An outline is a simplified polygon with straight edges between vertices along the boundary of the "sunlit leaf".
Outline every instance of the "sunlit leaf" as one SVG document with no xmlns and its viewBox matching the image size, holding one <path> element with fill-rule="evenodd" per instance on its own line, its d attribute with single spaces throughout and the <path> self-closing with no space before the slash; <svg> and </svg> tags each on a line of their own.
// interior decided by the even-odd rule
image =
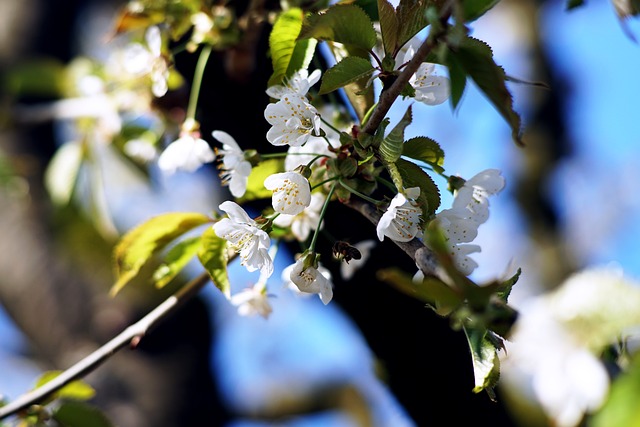
<svg viewBox="0 0 640 427">
<path fill-rule="evenodd" d="M 101 412 L 98 408 L 88 404 L 79 402 L 64 402 L 53 412 L 52 417 L 60 427 L 112 427 L 113 425 L 103 412 Z"/>
<path fill-rule="evenodd" d="M 378 0 L 378 6 L 380 26 L 385 54 L 390 54 L 394 53 L 397 46 L 399 27 L 399 23 L 394 6 L 387 0 Z"/>
<path fill-rule="evenodd" d="M 48 165 L 45 171 L 45 185 L 50 196 L 53 202 L 58 205 L 63 206 L 68 204 L 72 195 L 83 159 L 83 148 L 82 144 L 74 142 L 68 142 L 60 147 L 55 153 Z"/>
<path fill-rule="evenodd" d="M 280 14 L 275 22 L 269 37 L 269 44 L 273 68 L 273 73 L 269 80 L 268 86 L 278 85 L 282 83 L 284 77 L 290 77 L 295 71 L 307 68 L 313 55 L 317 41 L 314 39 L 307 39 L 296 41 L 301 29 L 304 16 L 304 12 L 298 8 L 292 8 Z"/>
<path fill-rule="evenodd" d="M 367 77 L 371 75 L 375 70 L 369 61 L 358 57 L 350 56 L 345 58 L 326 71 L 322 78 L 322 82 L 319 90 L 319 94 L 325 94 L 333 91 L 346 85 Z"/>
<path fill-rule="evenodd" d="M 269 176 L 275 173 L 283 172 L 284 168 L 283 159 L 269 159 L 260 162 L 257 166 L 253 167 L 248 179 L 247 188 L 245 193 L 242 197 L 238 199 L 238 203 L 242 203 L 248 201 L 258 199 L 263 199 L 272 197 L 273 193 L 271 190 L 267 190 L 264 186 L 264 180 Z"/>
<path fill-rule="evenodd" d="M 71 382 L 58 390 L 53 397 L 58 398 L 64 398 L 76 400 L 87 400 L 93 398 L 95 394 L 94 388 L 82 380 L 77 380 Z M 57 377 L 63 372 L 55 369 L 55 371 L 46 371 L 36 380 L 35 388 L 40 387 Z"/>
<path fill-rule="evenodd" d="M 611 386 L 610 392 L 607 400 L 602 408 L 590 418 L 589 427 L 609 427 L 613 426 L 636 427 L 640 427 L 640 405 L 638 405 L 638 396 L 640 396 L 640 354 L 637 352 L 631 364 L 626 371 L 616 376 Z"/>
<path fill-rule="evenodd" d="M 115 271 L 117 280 L 110 291 L 111 295 L 115 295 L 128 283 L 137 276 L 143 266 L 170 243 L 177 238 L 192 229 L 211 221 L 209 217 L 203 214 L 190 212 L 186 213 L 178 212 L 171 212 L 154 217 L 134 228 L 124 235 L 114 249 Z"/>
<path fill-rule="evenodd" d="M 474 376 L 474 385 L 473 392 L 478 393 L 485 390 L 491 399 L 495 401 L 496 399 L 494 388 L 497 384 L 500 376 L 500 364 L 495 344 L 487 337 L 488 332 L 479 330 L 464 328 L 470 348 L 472 357 Z"/>
<path fill-rule="evenodd" d="M 421 136 L 412 138 L 405 142 L 403 146 L 402 155 L 413 159 L 427 163 L 433 166 L 441 167 L 444 163 L 444 152 L 436 141 L 430 138 Z"/>
<path fill-rule="evenodd" d="M 428 22 L 426 16 L 426 10 L 433 3 L 428 0 L 400 0 L 399 4 L 396 10 L 397 17 L 399 25 L 399 31 L 397 43 L 401 47 L 415 35 L 427 26 Z"/>
<path fill-rule="evenodd" d="M 203 266 L 210 276 L 215 286 L 228 298 L 230 298 L 230 284 L 227 271 L 228 256 L 227 253 L 227 243 L 225 239 L 218 237 L 211 226 L 202 235 L 202 244 L 198 253 L 198 257 Z"/>
<path fill-rule="evenodd" d="M 165 286 L 179 274 L 183 269 L 196 255 L 201 246 L 201 236 L 196 236 L 179 242 L 169 250 L 164 257 L 161 265 L 157 268 L 152 277 L 156 287 L 161 288 Z"/>
<path fill-rule="evenodd" d="M 332 6 L 323 13 L 312 14 L 307 17 L 303 23 L 299 38 L 315 38 L 319 40 L 332 41 L 345 44 L 350 44 L 366 50 L 371 49 L 376 44 L 377 38 L 372 22 L 365 12 L 358 6 L 351 4 L 337 4 Z"/>
<path fill-rule="evenodd" d="M 404 130 L 412 122 L 412 111 L 410 105 L 401 119 L 383 140 L 380 145 L 379 149 L 382 159 L 387 162 L 392 163 L 399 159 L 403 152 Z"/>
</svg>

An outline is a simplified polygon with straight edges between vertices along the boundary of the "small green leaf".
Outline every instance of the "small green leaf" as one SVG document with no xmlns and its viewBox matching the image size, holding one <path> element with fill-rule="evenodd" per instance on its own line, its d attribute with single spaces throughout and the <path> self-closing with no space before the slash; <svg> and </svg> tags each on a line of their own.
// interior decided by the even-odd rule
<svg viewBox="0 0 640 427">
<path fill-rule="evenodd" d="M 161 288 L 165 286 L 175 278 L 197 253 L 201 246 L 201 236 L 196 236 L 184 240 L 178 243 L 170 249 L 164 258 L 162 264 L 157 268 L 152 277 L 155 284 L 156 288 Z"/>
<path fill-rule="evenodd" d="M 95 394 L 95 389 L 85 382 L 80 380 L 76 380 L 71 382 L 58 390 L 55 394 L 55 398 L 63 398 L 77 400 L 87 400 L 93 398 Z M 45 371 L 36 381 L 35 388 L 41 387 L 61 374 L 63 372 L 59 370 Z"/>
<path fill-rule="evenodd" d="M 609 427 L 613 426 L 620 427 L 640 427 L 640 405 L 638 405 L 638 396 L 640 396 L 640 354 L 636 352 L 635 356 L 627 370 L 621 374 L 616 376 L 612 384 L 607 400 L 602 408 L 590 418 L 589 426 L 594 427 Z"/>
<path fill-rule="evenodd" d="M 464 21 L 469 22 L 475 20 L 494 7 L 500 0 L 463 0 L 462 2 Z"/>
<path fill-rule="evenodd" d="M 377 278 L 392 285 L 398 290 L 410 296 L 426 303 L 437 313 L 442 316 L 447 316 L 457 307 L 462 303 L 461 297 L 451 288 L 443 282 L 434 278 L 426 278 L 421 281 L 416 282 L 406 273 L 396 268 L 388 268 L 377 271 Z"/>
<path fill-rule="evenodd" d="M 485 43 L 473 38 L 467 37 L 456 48 L 449 51 L 447 65 L 454 69 L 459 65 L 464 72 L 474 81 L 479 88 L 492 103 L 499 113 L 504 117 L 511 128 L 514 141 L 520 145 L 523 145 L 521 138 L 521 118 L 514 110 L 512 96 L 505 84 L 506 78 L 504 70 L 494 62 L 492 49 Z"/>
<path fill-rule="evenodd" d="M 264 186 L 264 180 L 272 174 L 282 172 L 284 168 L 282 159 L 269 159 L 260 162 L 257 166 L 253 167 L 248 179 L 247 188 L 245 194 L 237 201 L 241 204 L 247 201 L 259 199 L 263 199 L 272 197 L 273 193 L 271 190 L 267 190 Z"/>
<path fill-rule="evenodd" d="M 380 145 L 379 149 L 381 157 L 385 162 L 392 163 L 399 159 L 403 152 L 404 130 L 412 121 L 412 113 L 411 106 L 409 106 L 401 120 L 396 125 L 383 140 Z"/>
<path fill-rule="evenodd" d="M 203 214 L 190 212 L 186 213 L 178 212 L 172 212 L 153 217 L 147 221 L 134 228 L 124 235 L 114 249 L 115 271 L 117 280 L 110 292 L 113 296 L 138 275 L 143 266 L 171 242 L 191 229 L 211 221 L 209 217 Z"/>
<path fill-rule="evenodd" d="M 351 4 L 336 4 L 328 8 L 326 12 L 322 13 L 311 14 L 304 20 L 300 34 L 299 39 L 314 38 L 319 40 L 330 41 L 357 46 L 362 49 L 369 50 L 373 48 L 377 41 L 377 36 L 371 20 L 365 12 L 358 6 Z"/>
<path fill-rule="evenodd" d="M 472 357 L 475 385 L 472 392 L 478 393 L 485 390 L 493 401 L 497 400 L 493 388 L 497 385 L 500 375 L 500 365 L 496 345 L 487 336 L 488 332 L 474 329 L 469 329 L 465 327 L 464 329 L 470 348 Z"/>
<path fill-rule="evenodd" d="M 56 59 L 41 57 L 15 64 L 5 69 L 4 74 L 0 80 L 0 88 L 3 92 L 19 96 L 44 96 L 49 97 L 53 96 L 58 97 L 64 93 L 65 65 Z"/>
<path fill-rule="evenodd" d="M 322 78 L 322 82 L 319 90 L 319 94 L 326 94 L 346 85 L 367 77 L 371 75 L 375 69 L 368 60 L 358 57 L 349 56 L 345 58 L 326 71 Z"/>
<path fill-rule="evenodd" d="M 441 168 L 444 163 L 444 152 L 436 141 L 427 137 L 421 137 L 412 138 L 404 143 L 403 148 L 402 155 L 412 159 L 424 162 L 431 165 L 435 168 Z"/>
<path fill-rule="evenodd" d="M 68 142 L 60 147 L 55 153 L 48 165 L 45 172 L 45 185 L 53 202 L 57 205 L 64 206 L 68 204 L 71 198 L 84 157 L 82 144 L 75 142 Z"/>
<path fill-rule="evenodd" d="M 203 266 L 210 276 L 215 286 L 222 291 L 226 298 L 230 298 L 230 284 L 227 271 L 228 256 L 227 251 L 227 241 L 217 236 L 212 226 L 210 227 L 202 234 L 202 244 L 198 253 L 198 257 Z"/>
<path fill-rule="evenodd" d="M 395 50 L 397 46 L 399 27 L 398 16 L 397 18 L 395 7 L 387 0 L 378 0 L 378 6 L 380 26 L 385 54 L 387 55 L 395 53 Z"/>
<path fill-rule="evenodd" d="M 419 166 L 409 161 L 400 158 L 395 162 L 403 181 L 404 188 L 419 187 L 421 191 L 417 201 L 421 206 L 423 210 L 422 221 L 423 222 L 431 218 L 435 213 L 440 204 L 440 193 L 438 188 L 429 175 L 422 170 Z"/>
<path fill-rule="evenodd" d="M 308 66 L 315 49 L 316 40 L 305 40 L 297 41 L 302 25 L 304 14 L 302 10 L 298 8 L 293 8 L 280 14 L 276 20 L 269 37 L 269 44 L 273 68 L 273 73 L 268 82 L 269 86 L 281 84 L 285 76 L 290 76 L 296 71 Z"/>
<path fill-rule="evenodd" d="M 60 427 L 112 427 L 113 425 L 107 417 L 97 408 L 91 405 L 79 402 L 65 402 L 56 409 L 52 416 L 52 417 Z"/>
</svg>

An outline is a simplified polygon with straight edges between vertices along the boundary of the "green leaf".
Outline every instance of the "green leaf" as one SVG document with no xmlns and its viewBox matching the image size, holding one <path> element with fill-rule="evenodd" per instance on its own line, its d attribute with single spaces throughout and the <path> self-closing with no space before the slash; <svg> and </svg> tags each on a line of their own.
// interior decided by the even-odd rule
<svg viewBox="0 0 640 427">
<path fill-rule="evenodd" d="M 379 21 L 379 16 L 377 0 L 356 0 L 351 3 L 362 8 L 369 17 L 371 21 Z M 342 3 L 347 3 L 343 1 Z"/>
<path fill-rule="evenodd" d="M 417 201 L 421 206 L 423 210 L 422 221 L 423 222 L 431 218 L 435 213 L 440 204 L 440 194 L 438 188 L 429 175 L 422 170 L 419 166 L 409 161 L 400 158 L 395 163 L 401 175 L 405 188 L 420 187 L 420 195 Z"/>
<path fill-rule="evenodd" d="M 496 397 L 493 388 L 497 385 L 500 375 L 500 365 L 496 347 L 493 341 L 487 338 L 488 332 L 479 330 L 465 328 L 464 329 L 470 348 L 472 357 L 475 385 L 472 392 L 478 393 L 485 390 L 491 399 L 495 401 Z"/>
<path fill-rule="evenodd" d="M 195 236 L 179 242 L 169 250 L 163 260 L 162 264 L 157 268 L 152 277 L 155 284 L 156 288 L 161 288 L 165 286 L 175 278 L 197 253 L 201 246 L 201 236 Z"/>
<path fill-rule="evenodd" d="M 399 25 L 399 32 L 397 42 L 398 46 L 402 46 L 420 31 L 426 27 L 428 23 L 426 16 L 426 11 L 432 2 L 428 0 L 401 0 L 396 10 L 397 17 Z"/>
<path fill-rule="evenodd" d="M 33 59 L 16 64 L 6 69 L 4 75 L 0 77 L 0 88 L 3 92 L 19 96 L 60 96 L 64 93 L 65 69 L 65 65 L 56 59 L 43 57 Z"/>
<path fill-rule="evenodd" d="M 264 180 L 272 174 L 282 172 L 284 168 L 282 159 L 269 159 L 260 162 L 257 166 L 253 167 L 248 179 L 247 188 L 245 194 L 236 201 L 241 204 L 247 201 L 272 197 L 273 192 L 264 188 Z"/>
<path fill-rule="evenodd" d="M 298 8 L 293 8 L 280 14 L 275 22 L 269 37 L 269 44 L 273 68 L 273 73 L 268 82 L 269 86 L 281 84 L 284 77 L 290 76 L 296 71 L 300 69 L 307 68 L 313 55 L 317 41 L 309 39 L 297 41 L 302 25 L 304 14 L 302 10 Z"/>
<path fill-rule="evenodd" d="M 71 382 L 60 389 L 55 393 L 54 398 L 64 398 L 76 400 L 87 400 L 93 398 L 95 394 L 95 389 L 85 382 L 80 380 L 76 380 Z M 41 387 L 61 374 L 64 371 L 56 370 L 44 372 L 36 381 L 35 388 Z"/>
<path fill-rule="evenodd" d="M 626 371 L 616 377 L 612 384 L 606 403 L 598 412 L 591 417 L 589 424 L 590 427 L 640 427 L 640 405 L 638 405 L 638 396 L 640 396 L 640 354 L 636 353 L 635 357 Z"/>
<path fill-rule="evenodd" d="M 372 22 L 365 12 L 358 6 L 351 4 L 335 4 L 322 13 L 311 14 L 304 20 L 300 34 L 299 39 L 314 38 L 319 40 L 330 41 L 357 46 L 362 49 L 369 50 L 375 46 L 377 38 Z"/>
<path fill-rule="evenodd" d="M 107 417 L 97 408 L 91 405 L 79 402 L 65 402 L 56 409 L 52 416 L 60 427 L 112 427 L 113 425 Z"/>
<path fill-rule="evenodd" d="M 444 152 L 436 141 L 427 137 L 421 137 L 412 138 L 404 143 L 403 148 L 402 155 L 431 165 L 435 168 L 437 167 L 441 168 L 444 163 Z"/>
<path fill-rule="evenodd" d="M 397 46 L 398 39 L 399 25 L 398 18 L 394 6 L 387 0 L 378 0 L 378 6 L 380 26 L 385 54 L 389 55 L 394 53 Z"/>
<path fill-rule="evenodd" d="M 463 0 L 462 2 L 464 21 L 469 22 L 475 20 L 494 7 L 500 0 Z"/>
<path fill-rule="evenodd" d="M 141 224 L 131 230 L 123 236 L 114 249 L 115 271 L 117 280 L 110 292 L 113 296 L 138 275 L 143 266 L 171 242 L 191 229 L 211 221 L 209 217 L 203 214 L 190 212 L 185 213 L 179 212 L 172 212 L 156 216 Z"/>
<path fill-rule="evenodd" d="M 378 270 L 376 274 L 378 279 L 390 284 L 400 291 L 410 296 L 426 303 L 437 313 L 442 316 L 447 316 L 457 307 L 462 303 L 461 297 L 451 288 L 443 282 L 434 278 L 426 278 L 421 281 L 416 283 L 413 278 L 401 270 L 396 268 L 388 268 L 386 269 Z"/>
<path fill-rule="evenodd" d="M 471 78 L 490 101 L 511 127 L 513 140 L 520 145 L 523 145 L 521 138 L 521 118 L 514 110 L 512 96 L 505 84 L 506 78 L 504 70 L 494 62 L 492 49 L 485 43 L 473 38 L 467 37 L 454 49 L 450 50 L 447 57 L 447 66 L 455 70 L 458 66 Z"/>
<path fill-rule="evenodd" d="M 202 244 L 198 253 L 198 257 L 203 266 L 210 276 L 215 286 L 222 291 L 226 298 L 230 298 L 230 284 L 227 271 L 228 256 L 227 251 L 227 241 L 217 236 L 214 231 L 213 227 L 209 227 L 202 235 Z"/>
<path fill-rule="evenodd" d="M 348 56 L 326 71 L 322 78 L 322 82 L 319 90 L 319 94 L 326 94 L 346 85 L 370 76 L 375 70 L 369 61 L 361 57 Z"/>
<path fill-rule="evenodd" d="M 74 142 L 69 142 L 61 146 L 57 150 L 46 168 L 44 177 L 45 185 L 54 204 L 61 206 L 67 205 L 71 198 L 84 157 L 84 152 L 82 144 Z"/>
<path fill-rule="evenodd" d="M 412 121 L 412 110 L 410 105 L 401 120 L 396 125 L 382 141 L 379 148 L 380 154 L 383 160 L 389 163 L 393 163 L 401 157 L 403 150 L 404 130 Z"/>
</svg>

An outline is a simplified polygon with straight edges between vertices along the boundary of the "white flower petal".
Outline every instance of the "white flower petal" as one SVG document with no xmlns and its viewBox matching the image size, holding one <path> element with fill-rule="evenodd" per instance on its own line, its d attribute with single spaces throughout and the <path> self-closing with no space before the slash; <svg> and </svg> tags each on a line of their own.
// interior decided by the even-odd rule
<svg viewBox="0 0 640 427">
<path fill-rule="evenodd" d="M 295 172 L 285 172 L 271 175 L 265 179 L 264 184 L 265 188 L 273 191 L 272 204 L 274 211 L 290 215 L 295 215 L 301 212 L 311 204 L 311 192 L 308 180 L 300 174 Z"/>
</svg>

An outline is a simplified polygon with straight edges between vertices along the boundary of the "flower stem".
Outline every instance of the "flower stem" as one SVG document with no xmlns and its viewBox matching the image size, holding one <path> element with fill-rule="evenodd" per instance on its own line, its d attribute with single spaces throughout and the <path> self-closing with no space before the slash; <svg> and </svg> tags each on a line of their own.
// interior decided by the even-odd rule
<svg viewBox="0 0 640 427">
<path fill-rule="evenodd" d="M 338 181 L 342 187 L 346 189 L 350 192 L 358 196 L 363 199 L 376 205 L 376 206 L 382 204 L 382 201 L 379 201 L 372 198 L 356 190 L 345 183 L 344 183 L 342 179 L 339 179 Z"/>
<path fill-rule="evenodd" d="M 205 45 L 202 49 L 195 69 L 194 74 L 186 117 L 187 119 L 195 120 L 195 114 L 202 81 L 206 64 L 212 50 L 212 45 Z"/>
<path fill-rule="evenodd" d="M 317 188 L 323 185 L 328 182 L 333 181 L 340 179 L 340 176 L 338 175 L 331 177 L 320 182 L 312 186 L 311 189 L 312 191 Z"/>
<path fill-rule="evenodd" d="M 337 133 L 339 134 L 342 132 L 339 130 L 330 123 L 327 121 L 321 116 L 320 117 L 321 121 L 331 129 Z M 328 143 L 328 140 L 327 141 Z"/>
<path fill-rule="evenodd" d="M 314 234 L 308 250 L 310 252 L 314 252 L 317 239 L 321 226 L 323 220 L 329 203 L 334 192 L 337 184 L 340 181 L 335 181 L 331 187 L 322 207 L 319 217 L 318 225 L 314 231 Z"/>
</svg>

